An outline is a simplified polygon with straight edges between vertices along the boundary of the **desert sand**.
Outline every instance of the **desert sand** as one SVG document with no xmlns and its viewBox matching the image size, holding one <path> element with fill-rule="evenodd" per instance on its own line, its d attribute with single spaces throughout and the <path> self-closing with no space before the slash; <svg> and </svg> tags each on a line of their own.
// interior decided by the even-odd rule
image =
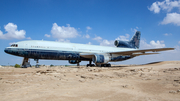
<svg viewBox="0 0 180 101">
<path fill-rule="evenodd" d="M 167 61 L 163 62 L 159 62 L 141 65 L 112 65 L 112 67 L 89 67 L 87 68 L 83 66 L 78 67 L 74 66 L 68 67 L 63 67 L 59 66 L 51 67 L 46 66 L 38 68 L 24 68 L 4 67 L 0 67 L 0 101 L 180 101 L 180 61 Z"/>
</svg>

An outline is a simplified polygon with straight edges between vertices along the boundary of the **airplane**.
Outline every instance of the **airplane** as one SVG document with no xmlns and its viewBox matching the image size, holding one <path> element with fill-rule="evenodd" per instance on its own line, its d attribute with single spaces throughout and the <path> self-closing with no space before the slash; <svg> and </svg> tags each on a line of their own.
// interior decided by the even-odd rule
<svg viewBox="0 0 180 101">
<path fill-rule="evenodd" d="M 55 60 L 68 60 L 70 64 L 77 64 L 78 67 L 81 61 L 89 61 L 89 64 L 87 64 L 87 68 L 89 66 L 96 66 L 111 67 L 111 64 L 108 62 L 114 62 L 121 61 L 133 58 L 137 56 L 144 55 L 160 54 L 156 52 L 162 51 L 173 50 L 175 49 L 173 48 L 166 48 L 146 49 L 139 49 L 140 43 L 140 38 L 141 34 L 140 31 L 136 31 L 134 35 L 131 39 L 132 40 L 128 41 L 115 40 L 114 44 L 116 47 L 101 46 L 95 45 L 82 44 L 72 43 L 68 43 L 51 41 L 35 40 L 21 41 L 13 44 L 9 47 L 6 47 L 4 51 L 9 54 L 17 56 L 24 57 L 21 67 L 22 67 L 26 68 L 31 66 L 29 60 L 29 59 L 33 59 L 37 62 L 36 67 L 38 67 L 38 60 L 40 59 Z M 92 60 L 93 62 L 95 64 L 92 64 Z"/>
</svg>

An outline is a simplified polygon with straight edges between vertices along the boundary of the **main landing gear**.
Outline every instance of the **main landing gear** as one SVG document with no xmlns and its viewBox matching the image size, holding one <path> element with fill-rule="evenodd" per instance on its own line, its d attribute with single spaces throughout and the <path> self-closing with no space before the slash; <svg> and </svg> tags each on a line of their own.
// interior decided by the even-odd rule
<svg viewBox="0 0 180 101">
<path fill-rule="evenodd" d="M 80 66 L 79 62 L 78 61 L 77 66 Z"/>
<path fill-rule="evenodd" d="M 93 67 L 96 65 L 92 64 L 91 65 L 92 61 L 89 61 L 89 64 L 87 64 L 87 68 L 88 66 Z"/>
<path fill-rule="evenodd" d="M 111 67 L 111 64 L 109 63 L 105 64 L 96 64 L 97 67 Z M 88 66 L 93 67 L 96 65 L 92 64 L 91 65 L 92 61 L 89 61 L 89 64 L 87 64 L 87 68 Z"/>
</svg>

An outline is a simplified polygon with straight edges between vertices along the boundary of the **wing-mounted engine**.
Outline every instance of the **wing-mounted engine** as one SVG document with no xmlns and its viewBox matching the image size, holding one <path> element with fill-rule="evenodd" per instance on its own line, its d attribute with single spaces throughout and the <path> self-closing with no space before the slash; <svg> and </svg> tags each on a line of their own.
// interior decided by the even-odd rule
<svg viewBox="0 0 180 101">
<path fill-rule="evenodd" d="M 76 60 L 69 60 L 69 63 L 72 64 L 76 64 L 82 61 Z"/>
<path fill-rule="evenodd" d="M 96 64 L 105 64 L 109 62 L 110 60 L 110 55 L 108 54 L 95 54 L 92 59 L 92 61 Z"/>
</svg>

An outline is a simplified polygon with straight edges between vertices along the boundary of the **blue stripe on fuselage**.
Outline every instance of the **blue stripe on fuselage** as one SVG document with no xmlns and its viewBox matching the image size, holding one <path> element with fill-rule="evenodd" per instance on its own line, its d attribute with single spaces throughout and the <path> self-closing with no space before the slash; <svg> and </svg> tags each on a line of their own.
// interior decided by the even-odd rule
<svg viewBox="0 0 180 101">
<path fill-rule="evenodd" d="M 58 60 L 90 60 L 82 57 L 81 58 L 78 52 L 66 51 L 51 50 L 35 49 L 28 49 L 12 48 L 6 48 L 4 51 L 9 54 L 15 55 L 18 56 L 30 58 L 37 59 L 43 59 Z"/>
</svg>

